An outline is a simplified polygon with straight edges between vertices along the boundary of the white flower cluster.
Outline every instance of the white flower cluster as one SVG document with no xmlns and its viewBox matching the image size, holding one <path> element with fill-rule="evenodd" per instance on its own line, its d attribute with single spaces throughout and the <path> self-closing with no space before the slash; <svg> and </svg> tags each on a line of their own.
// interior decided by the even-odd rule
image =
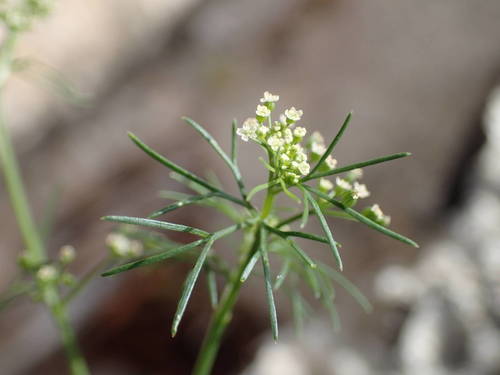
<svg viewBox="0 0 500 375">
<path fill-rule="evenodd" d="M 314 131 L 310 138 L 310 145 L 311 153 L 315 155 L 318 159 L 326 152 L 327 148 L 326 148 L 323 136 L 317 131 Z M 329 169 L 334 169 L 337 165 L 337 160 L 330 155 L 328 155 L 325 162 Z"/>
<path fill-rule="evenodd" d="M 390 216 L 384 214 L 378 204 L 375 204 L 370 207 L 366 208 L 363 212 L 364 215 L 378 223 L 382 225 L 387 226 L 389 225 L 391 220 Z"/>
<path fill-rule="evenodd" d="M 256 117 L 246 119 L 242 125 L 242 127 L 237 129 L 237 134 L 245 141 L 252 140 L 260 144 L 271 151 L 270 160 L 271 166 L 275 171 L 276 175 L 275 177 L 284 179 L 288 183 L 297 183 L 301 176 L 307 175 L 310 170 L 310 166 L 307 160 L 307 155 L 304 149 L 300 144 L 307 132 L 306 128 L 298 126 L 294 128 L 295 123 L 299 121 L 303 115 L 303 111 L 292 107 L 279 116 L 279 121 L 272 121 L 271 117 L 271 113 L 279 99 L 279 95 L 274 95 L 266 91 L 261 99 L 256 111 Z"/>
<path fill-rule="evenodd" d="M 389 225 L 390 223 L 391 218 L 383 213 L 378 204 L 375 204 L 371 206 L 371 210 L 379 221 L 381 221 L 385 224 L 383 225 Z"/>
<path fill-rule="evenodd" d="M 106 244 L 110 249 L 113 255 L 120 257 L 131 257 L 140 256 L 143 252 L 143 248 L 140 242 L 135 240 L 131 240 L 122 234 L 118 233 L 110 233 L 106 239 Z"/>
<path fill-rule="evenodd" d="M 357 181 L 363 174 L 361 169 L 355 169 L 348 174 L 346 178 L 337 177 L 334 184 L 329 180 L 325 178 L 320 178 L 318 186 L 320 190 L 326 193 L 330 193 L 331 196 L 340 199 L 345 203 L 350 203 L 357 200 L 369 197 L 370 193 L 365 184 L 362 184 Z"/>
</svg>

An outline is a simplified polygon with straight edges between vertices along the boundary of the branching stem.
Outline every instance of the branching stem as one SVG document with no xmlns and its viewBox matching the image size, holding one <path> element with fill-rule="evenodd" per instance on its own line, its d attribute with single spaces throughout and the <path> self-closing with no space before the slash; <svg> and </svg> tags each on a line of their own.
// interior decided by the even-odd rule
<svg viewBox="0 0 500 375">
<path fill-rule="evenodd" d="M 35 272 L 47 259 L 46 253 L 39 232 L 36 227 L 28 202 L 11 139 L 0 108 L 0 160 L 2 164 L 5 181 L 15 215 L 26 247 L 25 254 L 25 259 L 30 267 L 31 272 Z M 65 303 L 62 301 L 59 289 L 56 284 L 38 282 L 38 289 L 58 328 L 67 356 L 72 375 L 85 375 L 89 374 L 86 364 L 78 349 L 74 332 L 70 324 Z M 10 76 L 13 52 L 17 38 L 17 33 L 9 30 L 6 38 L 0 48 L 0 95 L 1 95 L 6 82 Z"/>
</svg>

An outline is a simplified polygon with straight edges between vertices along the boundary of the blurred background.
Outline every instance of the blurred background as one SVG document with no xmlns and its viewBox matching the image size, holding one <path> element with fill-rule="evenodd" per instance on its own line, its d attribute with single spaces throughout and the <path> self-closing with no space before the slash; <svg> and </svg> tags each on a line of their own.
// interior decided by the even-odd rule
<svg viewBox="0 0 500 375">
<path fill-rule="evenodd" d="M 56 5 L 53 13 L 22 38 L 16 55 L 36 60 L 40 73 L 16 74 L 3 94 L 8 120 L 36 216 L 40 218 L 49 200 L 56 195 L 56 213 L 50 247 L 55 254 L 62 245 L 72 244 L 79 253 L 72 270 L 82 275 L 106 256 L 105 237 L 114 226 L 98 219 L 107 214 L 143 216 L 166 204 L 157 191 L 168 189 L 186 192 L 185 187 L 170 179 L 167 169 L 143 155 L 125 135 L 130 130 L 175 162 L 200 175 L 212 170 L 229 189 L 236 189 L 222 163 L 203 140 L 179 119 L 185 114 L 204 125 L 228 150 L 231 120 L 252 117 L 258 99 L 266 89 L 281 96 L 279 110 L 293 105 L 304 110 L 303 124 L 310 130 L 320 130 L 327 139 L 333 137 L 348 111 L 354 110 L 353 122 L 334 155 L 341 165 L 396 152 L 410 151 L 414 156 L 365 169 L 364 181 L 373 195 L 368 201 L 379 204 L 392 218 L 392 228 L 420 242 L 421 248 L 416 250 L 354 223 L 331 221 L 338 240 L 343 244 L 344 273 L 373 301 L 375 311 L 367 316 L 351 297 L 339 289 L 337 304 L 342 320 L 342 332 L 332 333 L 326 313 L 312 301 L 316 314 L 300 337 L 293 335 L 289 302 L 278 296 L 281 342 L 272 345 L 262 280 L 255 278 L 244 289 L 213 374 L 341 374 L 500 374 L 500 177 L 500 95 L 494 91 L 500 77 L 500 2 L 496 0 L 379 0 L 265 0 L 241 1 L 216 0 L 67 0 Z M 189 374 L 211 312 L 205 287 L 198 287 L 176 339 L 170 339 L 169 328 L 189 264 L 168 263 L 106 279 L 97 277 L 73 304 L 72 316 L 93 374 Z M 0 315 L 0 374 L 63 374 L 68 373 L 57 335 L 45 310 L 22 298 Z M 16 263 L 22 244 L 3 184 L 0 188 L 0 290 L 16 277 Z M 241 167 L 250 187 L 266 181 L 255 145 L 241 144 Z M 209 211 L 188 210 L 172 212 L 171 221 L 214 230 L 219 222 Z M 55 68 L 76 88 L 72 95 L 57 82 Z M 309 251 L 332 262 L 323 246 Z M 65 89 L 66 100 L 56 92 Z M 178 234 L 174 240 L 187 241 Z"/>
</svg>

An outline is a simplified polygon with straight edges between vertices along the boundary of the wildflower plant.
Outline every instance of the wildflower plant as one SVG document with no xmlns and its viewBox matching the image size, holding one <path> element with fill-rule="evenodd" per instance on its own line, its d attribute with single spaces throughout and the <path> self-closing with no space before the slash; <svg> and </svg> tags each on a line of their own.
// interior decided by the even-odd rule
<svg viewBox="0 0 500 375">
<path fill-rule="evenodd" d="M 19 258 L 19 273 L 6 290 L 0 293 L 0 310 L 8 309 L 18 297 L 27 296 L 45 306 L 52 317 L 62 342 L 68 361 L 71 375 L 85 375 L 89 373 L 88 367 L 78 345 L 75 333 L 71 325 L 68 310 L 68 305 L 94 275 L 100 270 L 111 263 L 107 258 L 97 265 L 81 278 L 77 279 L 68 268 L 78 255 L 72 246 L 63 246 L 56 257 L 49 257 L 49 250 L 47 245 L 50 229 L 51 215 L 47 215 L 46 220 L 39 223 L 34 219 L 28 200 L 8 128 L 0 107 L 0 153 L 1 171 L 22 238 L 25 247 Z M 29 68 L 27 61 L 15 58 L 14 51 L 20 36 L 29 29 L 36 20 L 47 15 L 53 5 L 53 0 L 0 0 L 0 30 L 2 37 L 0 48 L 0 97 L 3 99 L 5 85 L 13 73 Z M 66 83 L 58 73 L 54 71 L 53 77 L 48 79 L 56 86 L 66 87 Z M 49 206 L 48 211 L 53 209 Z"/>
<path fill-rule="evenodd" d="M 290 298 L 295 320 L 299 329 L 309 308 L 305 298 L 301 295 L 298 284 L 303 280 L 331 313 L 334 325 L 338 326 L 338 318 L 334 304 L 335 284 L 343 287 L 367 310 L 371 309 L 369 303 L 359 290 L 342 275 L 343 263 L 337 242 L 327 221 L 327 216 L 357 221 L 388 236 L 413 246 L 418 246 L 415 242 L 389 229 L 390 220 L 376 204 L 358 211 L 353 208 L 362 200 L 370 196 L 369 189 L 359 181 L 364 176 L 361 168 L 408 156 L 410 153 L 398 153 L 340 167 L 331 154 L 351 121 L 350 112 L 333 140 L 327 145 L 319 132 L 313 132 L 308 138 L 306 127 L 299 125 L 304 111 L 291 107 L 272 120 L 279 97 L 266 91 L 256 108 L 255 116 L 247 119 L 239 128 L 233 120 L 231 136 L 231 151 L 227 154 L 212 136 L 200 125 L 188 117 L 182 119 L 204 138 L 227 165 L 234 178 L 239 191 L 239 196 L 229 193 L 219 185 L 196 175 L 171 161 L 148 146 L 134 134 L 128 133 L 131 140 L 148 155 L 172 171 L 172 176 L 195 192 L 192 196 L 169 191 L 166 196 L 176 201 L 154 212 L 145 218 L 122 216 L 105 216 L 103 220 L 170 231 L 187 232 L 199 238 L 186 244 L 168 243 L 154 253 L 110 269 L 102 275 L 109 276 L 180 256 L 192 256 L 194 264 L 185 281 L 171 328 L 172 337 L 176 335 L 194 288 L 201 274 L 205 272 L 214 311 L 193 371 L 194 375 L 205 375 L 211 372 L 224 332 L 231 319 L 232 312 L 242 286 L 256 269 L 257 263 L 261 263 L 266 298 L 268 303 L 270 322 L 274 339 L 278 339 L 278 320 L 273 293 L 282 288 Z M 191 226 L 157 219 L 175 210 L 188 205 L 206 205 L 216 208 L 231 218 L 234 224 L 213 232 Z M 237 160 L 238 136 L 244 142 L 253 142 L 265 152 L 268 158 L 260 160 L 268 172 L 267 181 L 248 191 L 242 177 Z M 237 232 L 243 232 L 241 247 L 238 251 L 238 262 L 229 267 L 213 248 L 218 241 Z M 336 266 L 330 266 L 311 257 L 298 239 L 322 243 L 331 251 Z M 291 199 L 296 211 L 286 218 L 275 202 L 281 192 Z M 321 235 L 303 230 L 311 216 L 317 216 L 322 230 Z M 215 275 L 220 273 L 225 285 L 219 297 Z M 272 255 L 272 261 L 281 264 L 280 271 L 274 276 L 270 264 Z M 260 192 L 265 192 L 265 197 L 260 208 L 254 197 Z"/>
</svg>

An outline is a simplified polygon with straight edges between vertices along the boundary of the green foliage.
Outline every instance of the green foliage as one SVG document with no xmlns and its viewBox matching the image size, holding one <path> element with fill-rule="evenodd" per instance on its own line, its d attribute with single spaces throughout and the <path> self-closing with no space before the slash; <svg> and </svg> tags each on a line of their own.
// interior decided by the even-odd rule
<svg viewBox="0 0 500 375">
<path fill-rule="evenodd" d="M 330 155 L 349 125 L 353 114 L 349 113 L 337 134 L 327 148 L 320 133 L 314 132 L 305 147 L 301 144 L 307 129 L 300 127 L 293 128 L 303 112 L 290 107 L 277 121 L 272 121 L 271 114 L 279 97 L 266 93 L 257 109 L 255 118 L 247 119 L 239 129 L 235 120 L 231 128 L 231 150 L 229 156 L 211 135 L 198 123 L 188 118 L 182 119 L 202 136 L 227 165 L 239 189 L 240 198 L 231 194 L 218 184 L 201 178 L 156 152 L 134 135 L 128 134 L 133 142 L 147 154 L 173 172 L 172 177 L 198 194 L 188 195 L 176 192 L 163 192 L 162 196 L 176 201 L 155 211 L 146 218 L 107 216 L 105 220 L 165 230 L 183 231 L 202 237 L 187 244 L 170 244 L 163 248 L 157 248 L 155 253 L 110 269 L 102 274 L 109 276 L 139 267 L 190 254 L 190 259 L 194 258 L 194 267 L 186 278 L 172 326 L 172 335 L 176 334 L 201 271 L 205 269 L 211 305 L 214 309 L 214 315 L 193 373 L 199 375 L 210 373 L 224 330 L 228 323 L 241 286 L 252 274 L 263 275 L 273 337 L 278 339 L 278 320 L 274 292 L 283 287 L 291 302 L 295 322 L 299 332 L 311 310 L 301 292 L 300 283 L 304 282 L 315 298 L 322 302 L 332 318 L 334 329 L 339 329 L 339 317 L 334 303 L 336 283 L 342 287 L 367 311 L 371 310 L 370 304 L 360 291 L 337 270 L 312 258 L 297 242 L 295 238 L 327 244 L 338 267 L 342 271 L 342 261 L 339 251 L 340 244 L 336 242 L 326 216 L 357 221 L 388 236 L 413 246 L 418 246 L 415 242 L 387 228 L 389 217 L 383 214 L 378 205 L 365 208 L 361 213 L 352 208 L 360 201 L 370 195 L 365 185 L 358 182 L 362 175 L 360 168 L 408 156 L 410 153 L 399 153 L 341 167 L 336 167 L 337 161 Z M 203 205 L 215 208 L 234 220 L 236 224 L 212 233 L 205 230 L 155 219 L 187 205 Z M 237 161 L 237 137 L 257 143 L 269 157 L 263 162 L 268 171 L 268 180 L 247 192 Z M 223 259 L 212 250 L 217 241 L 238 231 L 243 232 L 243 242 L 238 255 L 238 264 L 228 268 Z M 284 212 L 274 205 L 274 200 L 281 192 L 292 199 L 298 210 L 286 219 L 281 217 Z M 317 216 L 325 237 L 304 230 L 311 216 Z M 253 199 L 259 191 L 267 191 L 261 209 Z M 225 281 L 224 290 L 219 298 L 216 273 Z M 272 275 L 271 261 L 281 263 L 281 269 L 276 276 Z M 335 184 L 324 177 L 349 172 L 344 178 L 337 178 Z M 255 266 L 260 259 L 263 273 L 258 272 Z M 292 188 L 302 193 L 303 200 L 293 193 Z M 300 223 L 300 231 L 289 227 Z M 310 169 L 309 161 L 316 162 Z M 315 187 L 307 184 L 316 181 Z"/>
</svg>

